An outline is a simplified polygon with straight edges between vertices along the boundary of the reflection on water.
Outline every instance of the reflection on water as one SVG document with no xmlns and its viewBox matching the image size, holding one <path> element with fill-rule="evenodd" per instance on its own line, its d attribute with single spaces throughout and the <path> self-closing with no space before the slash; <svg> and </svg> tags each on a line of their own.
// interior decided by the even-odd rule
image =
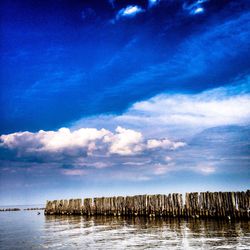
<svg viewBox="0 0 250 250">
<path fill-rule="evenodd" d="M 6 212 L 5 215 L 0 214 L 0 231 L 1 235 L 0 242 L 1 249 L 101 249 L 250 249 L 250 241 L 249 222 L 246 221 L 236 222 L 209 220 L 188 220 L 147 218 L 141 217 L 128 218 L 108 217 L 96 216 L 98 217 L 72 216 L 37 216 L 37 213 L 29 211 L 23 211 L 19 212 Z"/>
<path fill-rule="evenodd" d="M 44 244 L 48 246 L 67 248 L 80 246 L 84 246 L 95 249 L 143 249 L 147 248 L 156 249 L 220 249 L 224 248 L 231 249 L 250 249 L 250 243 L 249 222 L 232 222 L 209 220 L 193 220 L 163 219 L 138 217 L 130 218 L 105 217 L 99 216 L 99 217 L 55 216 L 47 216 L 45 219 L 45 230 L 49 236 L 51 235 L 50 239 L 46 239 Z"/>
</svg>

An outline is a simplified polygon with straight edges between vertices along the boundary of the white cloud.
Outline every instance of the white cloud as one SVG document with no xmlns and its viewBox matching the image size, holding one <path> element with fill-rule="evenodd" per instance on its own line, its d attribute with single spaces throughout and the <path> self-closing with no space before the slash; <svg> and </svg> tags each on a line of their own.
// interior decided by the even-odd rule
<svg viewBox="0 0 250 250">
<path fill-rule="evenodd" d="M 19 149 L 30 153 L 33 152 L 63 152 L 61 151 L 77 148 L 82 148 L 86 149 L 89 154 L 96 149 L 96 143 L 100 140 L 104 140 L 105 136 L 109 136 L 111 133 L 110 131 L 104 129 L 98 130 L 94 128 L 82 128 L 71 132 L 69 128 L 62 128 L 57 131 L 45 131 L 41 130 L 37 133 L 25 132 L 19 132 L 6 135 L 1 135 L 1 145 L 11 149 Z"/>
<path fill-rule="evenodd" d="M 185 2 L 184 1 L 183 8 L 184 10 L 188 11 L 190 15 L 193 15 L 200 14 L 204 12 L 204 7 L 202 7 L 202 4 L 209 1 L 210 0 L 197 0 L 190 4 L 191 3 Z"/>
<path fill-rule="evenodd" d="M 108 140 L 112 142 L 110 148 L 109 152 L 114 154 L 125 155 L 134 155 L 139 153 L 145 150 L 158 149 L 163 149 L 174 150 L 180 147 L 187 145 L 183 142 L 174 142 L 167 139 L 152 139 L 144 140 L 142 133 L 130 129 L 126 129 L 121 127 L 117 127 L 116 132 L 117 133 L 110 137 L 107 137 Z"/>
<path fill-rule="evenodd" d="M 114 121 L 118 122 L 129 127 L 133 126 L 139 128 L 146 134 L 154 136 L 171 136 L 171 135 L 179 137 L 192 135 L 205 129 L 210 127 L 230 125 L 244 125 L 250 123 L 250 95 L 246 93 L 232 94 L 227 95 L 227 89 L 220 88 L 212 91 L 208 91 L 198 94 L 184 94 L 180 95 L 176 94 L 172 95 L 164 94 L 156 96 L 148 100 L 136 103 L 125 113 L 120 116 L 114 117 Z"/>
<path fill-rule="evenodd" d="M 168 163 L 158 163 L 153 166 L 153 174 L 156 175 L 164 175 L 170 172 L 183 171 L 193 172 L 204 175 L 210 175 L 215 173 L 216 171 L 216 167 L 214 167 L 214 166 L 201 163 L 197 165 L 191 166 L 193 165 L 186 165 L 184 162 L 183 165 L 176 165 L 176 163 L 174 162 L 170 162 Z"/>
<path fill-rule="evenodd" d="M 193 14 L 197 14 L 202 13 L 204 12 L 204 8 L 200 7 L 197 8 L 193 10 Z"/>
<path fill-rule="evenodd" d="M 186 145 L 184 142 L 174 142 L 167 139 L 163 139 L 159 140 L 155 139 L 151 139 L 147 141 L 147 147 L 148 149 L 161 148 L 167 148 L 173 150 Z"/>
<path fill-rule="evenodd" d="M 140 6 L 134 5 L 131 5 L 127 6 L 127 7 L 120 10 L 118 12 L 116 16 L 117 20 L 118 19 L 122 17 L 133 17 L 138 14 L 144 11 Z"/>
<path fill-rule="evenodd" d="M 128 161 L 130 162 L 124 162 L 123 165 L 134 166 L 145 166 L 145 165 L 150 163 L 150 161 L 145 161 L 141 159 L 139 162 L 134 162 Z"/>
<path fill-rule="evenodd" d="M 135 103 L 125 112 L 121 115 L 105 116 L 106 115 L 90 118 L 85 118 L 78 121 L 73 125 L 74 129 L 80 127 L 86 124 L 90 124 L 93 126 L 103 126 L 107 128 L 112 128 L 119 125 L 125 127 L 141 131 L 145 137 L 163 138 L 164 137 L 180 139 L 178 138 L 189 137 L 200 132 L 204 129 L 211 127 L 231 125 L 245 125 L 250 123 L 250 94 L 244 90 L 247 86 L 242 85 L 222 87 L 196 94 L 164 94 L 158 95 L 147 100 Z M 159 142 L 151 141 L 149 147 L 157 143 L 163 145 Z M 246 79 L 246 83 L 249 84 L 249 79 Z"/>
<path fill-rule="evenodd" d="M 6 135 L 1 135 L 0 140 L 0 146 L 18 151 L 19 156 L 36 154 L 40 153 L 55 154 L 66 154 L 67 156 L 76 157 L 84 156 L 85 153 L 90 156 L 95 154 L 104 156 L 108 156 L 110 154 L 115 154 L 124 156 L 135 155 L 147 150 L 158 148 L 171 149 L 175 149 L 185 144 L 181 142 L 172 142 L 166 139 L 159 140 L 155 139 L 146 140 L 143 136 L 142 133 L 131 129 L 126 129 L 122 127 L 118 126 L 115 131 L 115 133 L 105 129 L 87 128 L 82 128 L 72 131 L 67 128 L 62 128 L 57 131 L 44 131 L 42 130 L 36 133 L 26 132 L 19 132 Z M 79 165 L 91 165 L 81 159 L 75 162 Z M 107 165 L 99 163 L 93 167 L 99 168 L 103 168 Z"/>
<path fill-rule="evenodd" d="M 243 123 L 250 120 L 250 111 L 249 107 L 250 103 L 250 96 L 248 95 L 230 96 L 220 99 L 216 96 L 210 97 L 203 94 L 191 95 L 165 95 L 163 94 L 142 102 L 134 104 L 127 114 L 118 118 L 121 120 L 136 121 L 136 118 L 139 118 L 141 122 L 150 120 L 148 119 L 170 125 L 178 125 L 182 124 L 195 126 L 199 125 L 212 126 L 232 124 L 241 122 Z"/>
<path fill-rule="evenodd" d="M 143 137 L 141 133 L 133 130 L 127 129 L 125 129 L 121 127 L 117 127 L 116 131 L 117 133 L 108 139 L 112 142 L 110 148 L 110 153 L 118 154 L 123 155 L 130 155 L 135 154 L 142 151 L 143 149 Z"/>
</svg>

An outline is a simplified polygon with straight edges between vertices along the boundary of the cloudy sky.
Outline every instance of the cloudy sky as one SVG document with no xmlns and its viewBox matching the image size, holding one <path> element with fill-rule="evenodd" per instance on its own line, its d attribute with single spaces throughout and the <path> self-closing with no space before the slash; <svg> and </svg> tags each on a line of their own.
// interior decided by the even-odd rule
<svg viewBox="0 0 250 250">
<path fill-rule="evenodd" d="M 23 0 L 2 0 L 1 7 L 0 114 L 0 204 L 27 204 L 42 203 L 47 199 L 139 194 L 198 191 L 243 190 L 250 188 L 250 9 L 250 1 L 238 0 L 103 0 L 93 1 L 47 0 L 43 1 Z"/>
</svg>

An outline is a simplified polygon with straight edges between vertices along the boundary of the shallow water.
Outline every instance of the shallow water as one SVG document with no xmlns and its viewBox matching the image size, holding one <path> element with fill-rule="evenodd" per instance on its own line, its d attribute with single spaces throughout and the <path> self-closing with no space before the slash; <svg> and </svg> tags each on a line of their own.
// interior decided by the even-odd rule
<svg viewBox="0 0 250 250">
<path fill-rule="evenodd" d="M 36 215 L 38 211 L 17 211 L 15 212 L 0 212 L 0 249 L 100 249 L 250 249 L 250 222 L 244 221 L 239 222 L 219 221 L 214 220 L 154 219 L 144 218 L 140 217 L 130 218 L 104 217 L 100 216 L 95 217 L 75 216 L 44 216 L 42 210 L 40 215 Z"/>
</svg>

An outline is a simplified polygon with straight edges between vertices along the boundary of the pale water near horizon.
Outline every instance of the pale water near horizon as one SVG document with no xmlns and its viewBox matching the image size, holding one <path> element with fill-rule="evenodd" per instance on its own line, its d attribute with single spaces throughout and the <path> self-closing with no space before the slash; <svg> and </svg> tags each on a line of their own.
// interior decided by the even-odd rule
<svg viewBox="0 0 250 250">
<path fill-rule="evenodd" d="M 38 211 L 22 211 L 12 212 L 0 212 L 0 249 L 103 249 L 250 249 L 250 222 L 246 221 L 233 222 L 221 220 L 207 220 L 163 219 L 138 217 L 132 218 L 123 218 L 98 216 L 94 217 L 78 216 L 44 216 L 42 210 L 40 215 L 36 215 Z"/>
</svg>

